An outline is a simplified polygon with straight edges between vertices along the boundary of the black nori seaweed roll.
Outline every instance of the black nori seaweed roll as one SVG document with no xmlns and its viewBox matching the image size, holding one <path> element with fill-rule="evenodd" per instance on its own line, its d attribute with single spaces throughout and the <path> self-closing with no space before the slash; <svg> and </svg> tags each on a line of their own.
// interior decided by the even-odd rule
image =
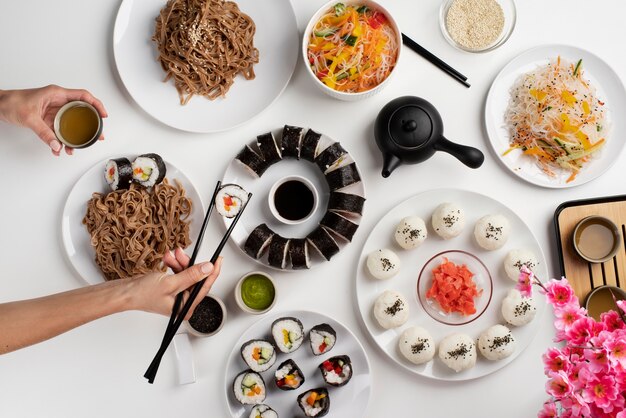
<svg viewBox="0 0 626 418">
<path fill-rule="evenodd" d="M 145 187 L 152 187 L 162 182 L 166 175 L 166 166 L 161 156 L 154 153 L 146 153 L 138 156 L 132 163 L 133 179 Z"/>
<path fill-rule="evenodd" d="M 319 368 L 326 383 L 332 386 L 338 387 L 346 385 L 352 377 L 353 373 L 351 361 L 348 355 L 341 355 L 330 358 L 319 365 Z"/>
<path fill-rule="evenodd" d="M 305 159 L 309 161 L 314 162 L 317 155 L 318 144 L 321 138 L 321 134 L 309 129 L 305 135 L 301 142 L 300 151 L 300 158 Z"/>
<path fill-rule="evenodd" d="M 302 139 L 303 128 L 289 125 L 285 125 L 283 129 L 282 136 L 282 157 L 292 157 L 300 159 L 300 143 Z"/>
<path fill-rule="evenodd" d="M 315 158 L 315 162 L 318 166 L 322 172 L 326 172 L 330 167 L 344 156 L 348 154 L 346 150 L 345 150 L 338 141 L 334 143 L 319 153 L 319 155 Z"/>
<path fill-rule="evenodd" d="M 291 239 L 289 249 L 289 257 L 291 260 L 292 265 L 292 269 L 296 270 L 303 269 L 310 269 L 310 264 L 308 250 L 308 244 L 306 239 Z"/>
<path fill-rule="evenodd" d="M 267 169 L 270 165 L 248 145 L 247 145 L 237 154 L 236 159 L 241 163 L 250 171 L 252 175 L 256 177 L 260 177 Z"/>
<path fill-rule="evenodd" d="M 279 235 L 275 234 L 272 239 L 269 248 L 268 261 L 271 266 L 281 269 L 285 269 L 287 265 L 289 252 L 289 248 L 290 240 Z"/>
<path fill-rule="evenodd" d="M 312 246 L 327 260 L 329 260 L 335 255 L 339 252 L 339 246 L 335 240 L 326 229 L 321 226 L 319 226 L 307 236 L 307 239 Z"/>
<path fill-rule="evenodd" d="M 302 372 L 294 361 L 289 359 L 279 365 L 275 372 L 275 382 L 278 388 L 282 390 L 287 391 L 298 389 L 305 381 L 305 378 Z"/>
<path fill-rule="evenodd" d="M 127 158 L 110 159 L 105 166 L 105 179 L 113 191 L 120 189 L 128 189 L 133 179 L 133 171 L 131 162 Z"/>
<path fill-rule="evenodd" d="M 328 210 L 354 215 L 362 215 L 363 211 L 364 203 L 366 199 L 360 196 L 352 194 L 339 192 L 331 192 L 328 205 Z"/>
<path fill-rule="evenodd" d="M 330 407 L 330 400 L 328 390 L 324 388 L 316 388 L 307 391 L 299 395 L 297 399 L 297 403 L 307 417 L 322 417 L 328 414 Z M 308 403 L 310 399 L 311 403 Z"/>
<path fill-rule="evenodd" d="M 314 355 L 317 356 L 327 353 L 333 348 L 336 342 L 336 332 L 328 323 L 323 323 L 313 327 L 309 333 L 309 337 L 311 349 Z"/>
<path fill-rule="evenodd" d="M 250 256 L 256 259 L 260 258 L 268 247 L 272 239 L 275 234 L 265 223 L 259 225 L 251 232 L 246 241 L 244 245 L 244 251 Z"/>
<path fill-rule="evenodd" d="M 361 181 L 361 179 L 355 163 L 352 163 L 346 166 L 341 167 L 329 172 L 325 174 L 326 179 L 331 191 L 335 191 Z"/>
<path fill-rule="evenodd" d="M 281 140 L 277 141 L 272 133 L 270 132 L 257 136 L 257 144 L 261 152 L 262 157 L 268 165 L 274 164 L 282 159 L 281 148 Z"/>
<path fill-rule="evenodd" d="M 320 223 L 320 224 L 346 240 L 351 241 L 355 233 L 358 228 L 358 225 L 337 213 L 329 211 L 325 214 Z"/>
</svg>

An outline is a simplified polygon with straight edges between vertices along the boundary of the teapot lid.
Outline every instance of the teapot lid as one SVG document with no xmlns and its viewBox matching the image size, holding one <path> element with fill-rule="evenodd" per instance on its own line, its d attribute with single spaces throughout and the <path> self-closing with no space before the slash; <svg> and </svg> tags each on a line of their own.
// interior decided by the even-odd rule
<svg viewBox="0 0 626 418">
<path fill-rule="evenodd" d="M 429 107 L 433 107 L 429 103 L 417 97 L 406 96 L 394 100 L 387 104 L 383 110 L 379 123 L 386 124 L 384 131 L 388 132 L 391 140 L 401 147 L 408 148 L 418 148 L 427 143 L 432 136 L 435 126 Z"/>
</svg>

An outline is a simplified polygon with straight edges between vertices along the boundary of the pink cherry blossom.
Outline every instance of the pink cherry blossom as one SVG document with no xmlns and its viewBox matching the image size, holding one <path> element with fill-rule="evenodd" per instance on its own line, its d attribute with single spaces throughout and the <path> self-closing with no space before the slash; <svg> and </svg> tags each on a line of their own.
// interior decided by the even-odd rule
<svg viewBox="0 0 626 418">
<path fill-rule="evenodd" d="M 613 378 L 607 375 L 597 375 L 589 381 L 584 389 L 583 388 L 582 395 L 584 400 L 589 403 L 593 403 L 604 411 L 608 413 L 612 412 L 616 403 L 619 394 L 615 385 L 615 382 Z M 623 400 L 622 396 L 619 397 Z"/>
<path fill-rule="evenodd" d="M 625 328 L 626 326 L 625 322 L 621 318 L 618 312 L 611 310 L 601 314 L 601 320 L 607 330 L 611 332 L 615 330 Z"/>
<path fill-rule="evenodd" d="M 544 370 L 545 374 L 548 376 L 553 373 L 560 371 L 566 372 L 571 368 L 571 364 L 567 356 L 565 355 L 559 350 L 555 348 L 550 348 L 547 352 L 543 354 Z"/>
<path fill-rule="evenodd" d="M 548 401 L 544 403 L 544 405 L 542 409 L 538 414 L 538 418 L 554 418 L 558 416 L 556 408 L 556 404 L 553 402 Z"/>
<path fill-rule="evenodd" d="M 619 300 L 617 301 L 617 305 L 621 310 L 622 312 L 626 314 L 626 300 Z"/>
<path fill-rule="evenodd" d="M 566 278 L 562 278 L 561 280 L 552 279 L 545 285 L 548 302 L 556 308 L 565 306 L 570 304 L 574 304 L 578 305 L 578 300 L 573 291 Z"/>
<path fill-rule="evenodd" d="M 583 317 L 575 321 L 572 325 L 565 333 L 567 339 L 570 343 L 575 345 L 580 346 L 588 342 L 594 335 L 594 329 L 596 322 L 592 319 L 587 317 Z"/>
<path fill-rule="evenodd" d="M 615 332 L 614 338 L 610 340 L 606 341 L 604 345 L 610 354 L 609 359 L 613 367 L 619 367 L 626 370 L 626 330 L 620 330 Z"/>
<path fill-rule="evenodd" d="M 565 372 L 559 371 L 550 375 L 550 378 L 546 384 L 546 392 L 558 400 L 570 395 L 572 391 L 572 387 L 567 376 Z"/>
<path fill-rule="evenodd" d="M 583 399 L 582 395 L 575 391 L 569 396 L 561 400 L 561 405 L 565 408 L 570 411 L 573 417 L 581 417 L 590 416 L 591 414 L 590 408 L 587 402 Z"/>
<path fill-rule="evenodd" d="M 609 365 L 609 356 L 608 352 L 605 348 L 601 347 L 596 347 L 596 348 L 585 350 L 585 358 L 588 362 L 587 366 L 592 373 L 597 373 L 604 372 L 608 369 Z"/>
<path fill-rule="evenodd" d="M 518 284 L 517 282 L 516 288 L 521 294 L 522 296 L 527 297 L 532 297 L 532 286 L 534 277 L 534 273 L 524 265 L 522 265 L 518 279 Z"/>
<path fill-rule="evenodd" d="M 555 310 L 554 314 L 556 318 L 554 325 L 557 330 L 565 330 L 570 327 L 576 320 L 586 316 L 587 310 L 577 305 L 571 304 L 565 306 L 561 309 Z"/>
</svg>

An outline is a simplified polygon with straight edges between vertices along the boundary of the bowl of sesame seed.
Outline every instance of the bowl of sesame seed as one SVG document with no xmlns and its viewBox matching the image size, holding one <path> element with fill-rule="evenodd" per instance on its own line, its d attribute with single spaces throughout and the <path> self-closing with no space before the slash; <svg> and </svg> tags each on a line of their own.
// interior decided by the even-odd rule
<svg viewBox="0 0 626 418">
<path fill-rule="evenodd" d="M 441 6 L 439 18 L 441 31 L 444 37 L 452 46 L 463 51 L 475 53 L 489 52 L 501 46 L 510 38 L 516 23 L 516 10 L 514 0 L 444 0 Z"/>
</svg>

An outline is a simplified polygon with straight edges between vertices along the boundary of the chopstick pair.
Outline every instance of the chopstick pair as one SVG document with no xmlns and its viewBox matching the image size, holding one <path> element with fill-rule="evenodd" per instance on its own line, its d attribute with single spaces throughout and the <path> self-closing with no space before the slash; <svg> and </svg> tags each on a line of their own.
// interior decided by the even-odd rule
<svg viewBox="0 0 626 418">
<path fill-rule="evenodd" d="M 153 383 L 163 356 L 189 311 L 206 280 L 206 278 L 194 285 L 187 301 L 181 310 L 183 296 L 183 292 L 177 294 L 170 318 L 162 341 L 160 347 L 150 365 L 144 375 L 149 383 Z M 221 182 L 218 181 L 208 208 L 196 243 L 189 263 L 188 268 L 194 265 L 210 217 L 214 206 L 217 195 L 221 187 Z M 253 193 L 248 193 L 248 200 L 242 205 L 241 209 L 231 223 L 210 260 L 213 265 L 217 262 L 219 256 L 246 207 Z"/>
</svg>

